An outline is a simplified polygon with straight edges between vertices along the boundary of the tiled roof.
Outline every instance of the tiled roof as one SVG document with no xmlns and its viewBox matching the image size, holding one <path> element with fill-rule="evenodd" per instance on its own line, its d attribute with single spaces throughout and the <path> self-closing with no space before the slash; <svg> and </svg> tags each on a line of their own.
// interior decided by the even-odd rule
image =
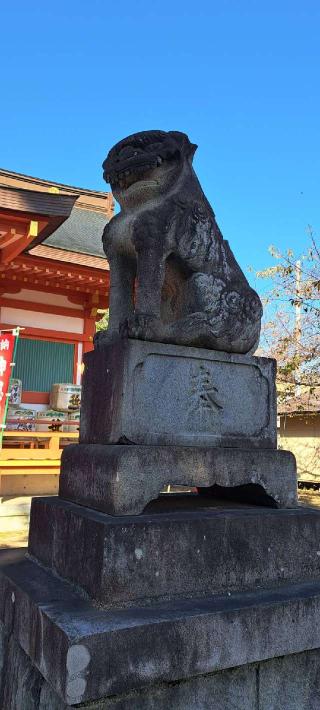
<svg viewBox="0 0 320 710">
<path fill-rule="evenodd" d="M 80 254 L 86 254 L 105 258 L 102 246 L 102 236 L 103 230 L 108 221 L 106 215 L 102 213 L 75 207 L 72 211 L 70 217 L 52 234 L 42 243 L 44 245 Z"/>
<path fill-rule="evenodd" d="M 109 264 L 105 256 L 104 257 L 100 257 L 63 250 L 43 245 L 39 245 L 30 250 L 30 255 L 54 260 L 64 262 L 71 263 L 98 269 L 109 270 Z"/>
<path fill-rule="evenodd" d="M 0 185 L 12 187 L 13 180 L 17 183 L 22 182 L 21 187 L 24 189 L 34 189 L 34 185 L 38 185 L 41 190 L 43 189 L 47 192 L 53 185 L 63 192 L 70 192 L 77 195 L 90 195 L 105 198 L 110 194 L 103 191 L 94 190 L 85 188 L 68 185 L 61 183 L 28 175 L 15 172 L 4 168 L 0 168 Z M 14 185 L 19 187 L 21 185 Z"/>
<path fill-rule="evenodd" d="M 65 217 L 69 215 L 76 199 L 78 195 L 72 195 L 52 194 L 38 191 L 34 191 L 10 187 L 0 187 L 0 207 L 4 209 L 18 212 L 31 213 L 36 213 L 42 215 L 51 216 Z"/>
</svg>

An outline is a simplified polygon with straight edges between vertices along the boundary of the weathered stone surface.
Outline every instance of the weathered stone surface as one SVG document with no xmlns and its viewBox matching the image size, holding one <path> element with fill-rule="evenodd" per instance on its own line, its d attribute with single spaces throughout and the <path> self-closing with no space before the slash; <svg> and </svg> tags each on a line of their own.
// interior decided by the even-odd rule
<svg viewBox="0 0 320 710">
<path fill-rule="evenodd" d="M 286 710 L 319 710 L 320 706 L 320 651 L 318 650 L 275 659 L 259 665 L 257 670 L 259 683 L 259 710 L 278 710 L 282 708 Z"/>
<path fill-rule="evenodd" d="M 67 707 L 59 696 L 55 692 L 45 680 L 29 657 L 22 649 L 13 636 L 8 633 L 2 624 L 0 624 L 0 707 L 4 710 L 63 710 Z"/>
<path fill-rule="evenodd" d="M 2 623 L 0 623 L 0 698 L 2 697 L 3 691 L 3 687 L 6 670 L 6 664 L 8 653 L 8 649 L 9 631 L 7 631 Z"/>
<path fill-rule="evenodd" d="M 259 710 L 256 683 L 257 668 L 252 665 L 208 675 L 173 684 L 166 684 L 147 690 L 116 698 L 105 699 L 91 710 L 235 710 Z"/>
<path fill-rule="evenodd" d="M 276 448 L 275 360 L 237 355 L 200 349 L 119 339 L 99 351 L 88 353 L 85 358 L 80 429 L 80 442 L 85 443 L 119 443 L 123 442 L 147 445 L 177 444 L 253 448 Z"/>
<path fill-rule="evenodd" d="M 81 703 L 80 707 L 86 710 L 169 710 L 204 710 L 280 710 L 320 710 L 320 649 L 266 661 L 208 674 L 173 683 L 162 683 L 156 686 L 101 699 L 97 702 Z M 10 657 L 5 668 L 0 666 L 0 687 L 6 694 L 6 705 L 3 704 L 3 693 L 0 699 L 2 710 L 67 710 L 71 705 L 65 704 L 46 681 L 12 636 L 9 643 L 7 633 L 0 629 L 0 646 L 5 634 L 5 645 L 10 647 Z M 18 670 L 19 675 L 12 675 L 13 670 Z M 24 691 L 21 695 L 19 684 Z"/>
<path fill-rule="evenodd" d="M 191 679 L 179 684 L 161 686 L 155 689 L 107 700 L 98 705 L 97 710 L 167 710 L 171 707 L 175 710 L 261 710 L 320 710 L 320 651 L 318 650 L 297 654 L 260 663 Z"/>
<path fill-rule="evenodd" d="M 13 636 L 9 636 L 6 645 L 6 655 L 1 678 L 1 690 L 0 701 L 2 710 L 33 710 L 40 707 L 40 699 L 41 689 L 44 681 L 37 669 L 31 662 L 29 658 L 22 650 L 15 640 Z"/>
<path fill-rule="evenodd" d="M 258 345 L 262 307 L 258 295 L 251 289 L 228 244 L 223 238 L 210 205 L 204 195 L 192 166 L 193 156 L 196 146 L 191 144 L 187 136 L 180 132 L 146 131 L 128 137 L 119 143 L 110 151 L 104 164 L 104 175 L 121 207 L 121 211 L 106 226 L 103 237 L 104 248 L 109 261 L 111 274 L 109 327 L 107 333 L 99 333 L 98 344 L 123 330 L 132 338 L 185 345 L 198 345 L 218 350 L 245 353 Z M 135 276 L 136 280 L 135 303 L 133 299 Z"/>
<path fill-rule="evenodd" d="M 311 581 L 320 576 L 320 512 L 307 509 L 277 511 L 272 509 L 247 507 L 142 515 L 138 517 L 116 518 L 52 498 L 34 500 L 32 509 L 29 553 L 60 576 L 69 580 L 106 607 L 141 605 L 165 599 L 202 597 L 227 591 L 231 592 L 302 580 Z"/>
<path fill-rule="evenodd" d="M 40 672 L 66 704 L 75 705 L 152 686 L 157 683 L 180 681 L 218 671 L 304 651 L 320 648 L 320 630 L 318 622 L 320 610 L 320 582 L 284 586 L 277 589 L 261 589 L 254 592 L 234 593 L 202 599 L 161 603 L 148 608 L 103 611 L 93 606 L 74 592 L 67 583 L 60 580 L 31 561 L 24 560 L 21 552 L 4 551 L 0 554 L 1 564 L 0 587 L 0 619 Z"/>
<path fill-rule="evenodd" d="M 242 492 L 242 500 L 281 507 L 292 507 L 296 505 L 297 492 L 295 459 L 291 452 L 268 450 L 227 449 L 210 447 L 148 446 L 76 444 L 67 447 L 63 451 L 59 493 L 62 498 L 115 515 L 141 513 L 149 502 L 156 498 L 166 485 L 209 487 L 216 486 L 228 488 L 231 496 L 233 490 L 235 500 Z"/>
<path fill-rule="evenodd" d="M 320 710 L 320 650 L 316 650 L 292 655 L 256 664 L 195 678 L 176 684 L 163 684 L 156 688 L 102 701 L 91 710 L 166 710 L 170 708 L 177 710 Z"/>
</svg>

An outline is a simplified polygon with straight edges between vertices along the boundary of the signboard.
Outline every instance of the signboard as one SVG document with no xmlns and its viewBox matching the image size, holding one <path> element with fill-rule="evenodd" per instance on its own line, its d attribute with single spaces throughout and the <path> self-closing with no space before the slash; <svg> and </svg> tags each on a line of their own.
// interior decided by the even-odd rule
<svg viewBox="0 0 320 710">
<path fill-rule="evenodd" d="M 15 335 L 6 333 L 0 335 L 0 426 L 2 430 L 5 423 L 5 419 L 7 406 L 7 396 L 11 374 L 11 366 L 14 354 Z"/>
</svg>

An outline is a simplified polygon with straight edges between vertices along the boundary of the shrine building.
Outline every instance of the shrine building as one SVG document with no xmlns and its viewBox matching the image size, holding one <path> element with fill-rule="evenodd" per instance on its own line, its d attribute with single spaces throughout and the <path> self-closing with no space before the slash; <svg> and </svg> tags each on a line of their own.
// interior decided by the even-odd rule
<svg viewBox="0 0 320 710">
<path fill-rule="evenodd" d="M 98 309 L 106 309 L 108 305 L 109 269 L 102 247 L 101 238 L 104 226 L 114 214 L 114 204 L 112 194 L 68 186 L 0 169 L 0 329 L 4 330 L 18 326 L 22 326 L 13 376 L 22 380 L 23 386 L 22 404 L 37 409 L 48 407 L 50 387 L 55 382 L 80 384 L 83 353 L 91 349 Z"/>
<path fill-rule="evenodd" d="M 53 383 L 68 383 L 68 388 L 81 383 L 83 353 L 92 349 L 96 321 L 102 317 L 96 311 L 108 308 L 109 267 L 102 248 L 101 238 L 104 227 L 115 211 L 112 194 L 68 186 L 0 169 L 0 330 L 5 331 L 21 326 L 12 376 L 22 382 L 22 399 L 18 410 L 13 411 L 14 424 L 10 424 L 9 408 L 0 451 L 0 545 L 4 535 L 4 545 L 9 535 L 10 544 L 26 544 L 31 497 L 35 495 L 55 495 L 58 490 L 61 454 L 64 447 L 78 439 L 78 422 L 57 429 L 55 406 L 48 424 L 42 424 L 50 412 L 50 393 Z M 30 412 L 36 424 L 26 424 Z"/>
</svg>

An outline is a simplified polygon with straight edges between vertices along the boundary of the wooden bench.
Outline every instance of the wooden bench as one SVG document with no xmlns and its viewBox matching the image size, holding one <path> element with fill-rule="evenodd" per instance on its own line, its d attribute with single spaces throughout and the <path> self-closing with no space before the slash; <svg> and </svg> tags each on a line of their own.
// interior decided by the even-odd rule
<svg viewBox="0 0 320 710">
<path fill-rule="evenodd" d="M 57 493 L 61 454 L 64 446 L 77 441 L 79 436 L 77 432 L 73 433 L 61 432 L 37 432 L 9 431 L 4 433 L 4 440 L 7 445 L 10 441 L 19 443 L 19 448 L 15 446 L 2 448 L 0 452 L 0 496 L 19 495 L 41 495 Z M 21 447 L 20 443 L 32 443 L 32 447 Z M 39 449 L 39 444 L 44 447 Z"/>
</svg>

